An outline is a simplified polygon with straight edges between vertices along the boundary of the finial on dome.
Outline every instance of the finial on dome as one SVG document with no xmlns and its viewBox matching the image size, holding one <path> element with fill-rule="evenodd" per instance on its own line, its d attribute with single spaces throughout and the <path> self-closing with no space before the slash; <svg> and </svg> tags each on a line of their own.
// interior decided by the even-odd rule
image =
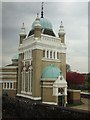
<svg viewBox="0 0 90 120">
<path fill-rule="evenodd" d="M 22 24 L 23 28 L 24 26 L 24 21 Z"/>
<path fill-rule="evenodd" d="M 42 2 L 41 13 L 41 18 L 43 18 L 43 3 L 45 2 Z"/>
<path fill-rule="evenodd" d="M 39 13 L 37 13 L 37 17 L 39 17 Z"/>
<path fill-rule="evenodd" d="M 61 27 L 62 25 L 62 20 L 61 22 Z"/>
<path fill-rule="evenodd" d="M 37 13 L 37 15 L 36 20 L 41 19 L 39 17 L 39 13 Z"/>
</svg>

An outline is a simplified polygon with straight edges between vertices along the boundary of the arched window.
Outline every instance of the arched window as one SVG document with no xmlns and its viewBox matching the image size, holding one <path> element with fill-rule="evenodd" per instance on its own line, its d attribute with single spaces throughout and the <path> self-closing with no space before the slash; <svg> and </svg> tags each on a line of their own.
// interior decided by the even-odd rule
<svg viewBox="0 0 90 120">
<path fill-rule="evenodd" d="M 57 52 L 57 59 L 59 59 L 59 52 Z"/>
<path fill-rule="evenodd" d="M 52 51 L 50 51 L 50 58 L 52 58 Z"/>
<path fill-rule="evenodd" d="M 28 82 L 28 92 L 32 93 L 32 82 L 33 72 L 32 65 L 30 65 L 29 70 L 29 75 L 28 79 L 29 77 Z"/>
<path fill-rule="evenodd" d="M 26 67 L 23 67 L 22 74 L 22 92 L 25 92 L 25 83 L 26 71 Z"/>
</svg>

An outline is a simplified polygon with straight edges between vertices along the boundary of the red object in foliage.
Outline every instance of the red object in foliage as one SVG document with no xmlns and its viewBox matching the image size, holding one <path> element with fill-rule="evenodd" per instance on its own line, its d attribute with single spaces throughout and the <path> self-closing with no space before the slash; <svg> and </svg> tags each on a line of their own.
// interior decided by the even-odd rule
<svg viewBox="0 0 90 120">
<path fill-rule="evenodd" d="M 76 85 L 83 85 L 85 81 L 85 79 L 84 75 L 81 74 L 76 72 L 67 72 L 66 75 L 66 79 L 69 85 L 71 84 Z"/>
</svg>

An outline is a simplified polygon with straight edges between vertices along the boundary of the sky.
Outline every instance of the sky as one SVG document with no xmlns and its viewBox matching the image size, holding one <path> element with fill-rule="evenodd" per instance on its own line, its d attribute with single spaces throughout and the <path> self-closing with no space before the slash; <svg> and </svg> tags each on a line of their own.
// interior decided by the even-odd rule
<svg viewBox="0 0 90 120">
<path fill-rule="evenodd" d="M 83 0 L 78 2 L 74 0 L 72 3 L 72 0 L 71 1 L 57 2 L 53 1 L 55 2 L 45 1 L 44 4 L 44 17 L 46 18 L 52 23 L 54 31 L 58 37 L 58 33 L 61 21 L 63 21 L 63 24 L 65 29 L 66 37 L 65 35 L 65 40 L 67 48 L 66 52 L 67 54 L 66 58 L 67 65 L 68 63 L 71 67 L 71 71 L 85 72 L 83 73 L 88 72 L 88 2 L 87 0 Z M 0 57 L 0 61 L 2 60 L 1 64 L 0 65 L 4 66 L 11 63 L 11 61 L 12 57 L 18 53 L 19 39 L 20 28 L 21 28 L 23 22 L 24 22 L 26 29 L 26 33 L 28 34 L 31 28 L 31 26 L 35 19 L 38 12 L 40 16 L 41 8 L 41 1 L 37 2 L 33 1 L 32 3 L 30 0 L 26 0 L 27 2 L 23 1 L 25 2 L 10 2 L 10 0 L 3 0 L 2 5 L 0 2 L 0 6 L 3 8 L 0 7 L 0 10 L 2 14 L 0 14 L 0 28 L 3 28 L 1 29 L 0 30 Z"/>
</svg>

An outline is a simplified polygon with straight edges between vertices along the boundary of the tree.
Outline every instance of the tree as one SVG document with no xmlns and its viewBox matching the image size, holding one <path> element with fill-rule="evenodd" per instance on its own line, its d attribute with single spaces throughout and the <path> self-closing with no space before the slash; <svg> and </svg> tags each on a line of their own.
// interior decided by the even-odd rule
<svg viewBox="0 0 90 120">
<path fill-rule="evenodd" d="M 79 86 L 79 87 L 84 85 L 85 79 L 84 75 L 76 72 L 67 72 L 66 75 L 66 79 L 69 87 L 72 88 L 74 86 L 75 87 Z"/>
<path fill-rule="evenodd" d="M 86 74 L 85 87 L 86 90 L 90 90 L 90 73 Z"/>
<path fill-rule="evenodd" d="M 71 68 L 69 64 L 66 64 L 66 71 L 69 72 L 71 71 Z"/>
</svg>

